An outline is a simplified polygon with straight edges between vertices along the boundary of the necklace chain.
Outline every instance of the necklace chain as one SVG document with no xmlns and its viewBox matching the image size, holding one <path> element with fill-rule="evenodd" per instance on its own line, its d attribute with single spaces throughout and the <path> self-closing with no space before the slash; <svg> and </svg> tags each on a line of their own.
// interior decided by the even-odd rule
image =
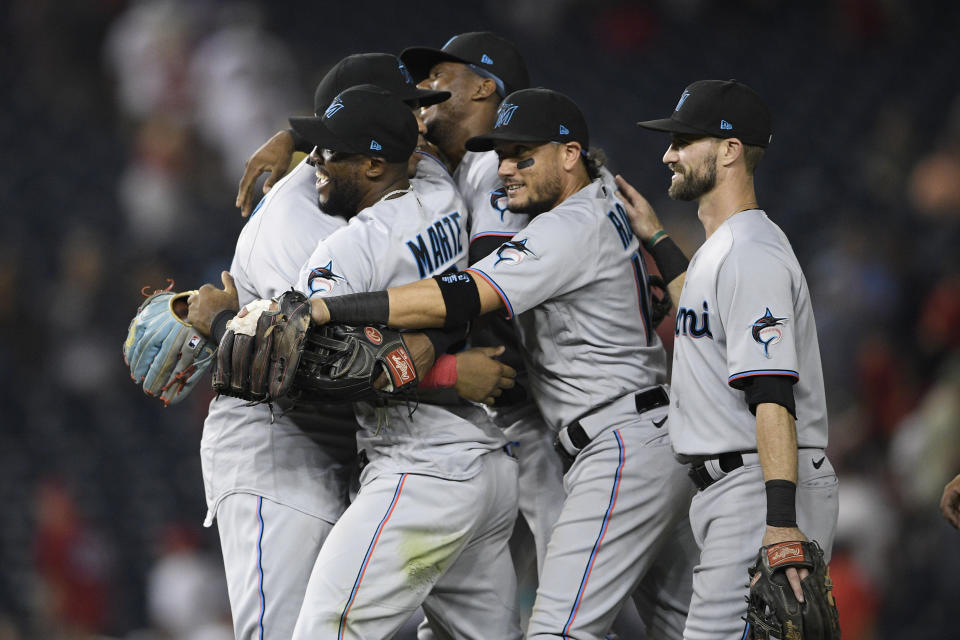
<svg viewBox="0 0 960 640">
<path fill-rule="evenodd" d="M 398 194 L 401 195 L 408 193 L 412 191 L 412 187 L 409 187 L 405 189 L 397 189 L 390 192 L 381 197 L 379 201 L 383 201 L 389 199 L 393 196 Z"/>
</svg>

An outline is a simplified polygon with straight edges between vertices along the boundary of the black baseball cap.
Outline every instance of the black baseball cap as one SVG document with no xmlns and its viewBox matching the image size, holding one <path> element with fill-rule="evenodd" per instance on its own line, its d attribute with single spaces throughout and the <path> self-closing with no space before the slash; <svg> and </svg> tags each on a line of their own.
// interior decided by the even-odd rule
<svg viewBox="0 0 960 640">
<path fill-rule="evenodd" d="M 505 98 L 497 113 L 497 119 L 492 132 L 467 139 L 466 148 L 470 151 L 487 151 L 493 149 L 497 141 L 518 142 L 579 142 L 585 152 L 589 147 L 589 134 L 585 118 L 576 104 L 566 95 L 544 88 L 532 88 L 513 92 Z"/>
<path fill-rule="evenodd" d="M 318 85 L 315 92 L 314 101 L 315 115 L 320 116 L 335 97 L 347 88 L 361 84 L 371 84 L 388 90 L 412 107 L 433 105 L 449 98 L 451 92 L 419 89 L 403 62 L 395 55 L 383 53 L 363 53 L 347 56 L 330 69 Z"/>
<path fill-rule="evenodd" d="M 702 135 L 721 138 L 735 137 L 747 144 L 767 147 L 772 139 L 771 115 L 767 106 L 757 93 L 745 84 L 732 80 L 700 80 L 689 85 L 683 92 L 670 118 L 638 122 L 639 126 L 653 130 L 684 134 Z"/>
<path fill-rule="evenodd" d="M 405 162 L 415 149 L 419 134 L 418 125 L 410 107 L 389 91 L 370 84 L 363 84 L 346 89 L 334 98 L 319 117 L 298 117 L 290 118 L 291 125 L 296 133 L 318 148 L 348 153 L 382 157 L 391 162 Z"/>
<path fill-rule="evenodd" d="M 449 61 L 465 64 L 480 75 L 491 77 L 496 81 L 501 96 L 529 87 L 530 82 L 527 68 L 517 48 L 509 41 L 493 33 L 484 31 L 466 33 L 453 36 L 441 49 L 422 47 L 412 47 L 404 49 L 399 56 L 417 81 L 425 80 L 433 66 L 440 62 Z"/>
</svg>

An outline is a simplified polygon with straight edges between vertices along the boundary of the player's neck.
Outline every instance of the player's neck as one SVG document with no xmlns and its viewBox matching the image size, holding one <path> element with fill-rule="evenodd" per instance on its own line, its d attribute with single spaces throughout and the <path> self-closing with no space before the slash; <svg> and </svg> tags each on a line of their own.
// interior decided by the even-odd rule
<svg viewBox="0 0 960 640">
<path fill-rule="evenodd" d="M 480 107 L 468 113 L 456 130 L 456 134 L 450 142 L 449 147 L 441 150 L 449 161 L 449 165 L 453 171 L 458 167 L 466 153 L 466 142 L 472 137 L 489 133 L 494 127 L 496 111 L 488 108 Z"/>
<path fill-rule="evenodd" d="M 708 239 L 727 219 L 743 211 L 759 208 L 752 179 L 736 184 L 720 184 L 698 200 L 698 216 L 703 225 Z"/>
<path fill-rule="evenodd" d="M 363 199 L 358 208 L 358 212 L 374 204 L 388 196 L 392 196 L 394 192 L 401 193 L 408 191 L 410 188 L 410 184 L 408 178 L 398 178 L 397 180 L 371 190 Z"/>
<path fill-rule="evenodd" d="M 589 176 L 582 169 L 571 174 L 563 181 L 561 189 L 561 197 L 557 200 L 556 206 L 575 194 L 591 183 Z"/>
</svg>

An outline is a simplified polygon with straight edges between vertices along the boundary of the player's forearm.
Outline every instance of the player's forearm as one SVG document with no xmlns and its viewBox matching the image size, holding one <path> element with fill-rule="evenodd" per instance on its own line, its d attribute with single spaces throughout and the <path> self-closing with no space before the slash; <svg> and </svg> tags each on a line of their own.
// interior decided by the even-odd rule
<svg viewBox="0 0 960 640">
<path fill-rule="evenodd" d="M 778 404 L 767 402 L 756 405 L 756 427 L 758 451 L 765 485 L 767 507 L 766 520 L 767 527 L 763 544 L 769 544 L 787 539 L 805 539 L 797 527 L 796 502 L 797 476 L 797 442 L 794 418 L 786 408 Z"/>
<path fill-rule="evenodd" d="M 439 287 L 434 279 L 426 279 L 398 287 L 392 288 L 387 291 L 389 299 L 389 313 L 388 326 L 400 328 L 429 328 L 443 327 L 447 316 L 445 304 Z"/>
<path fill-rule="evenodd" d="M 652 256 L 663 279 L 667 284 L 667 289 L 674 304 L 679 300 L 685 278 L 685 274 L 690 261 L 669 236 L 662 229 L 653 237 L 657 240 L 652 243 L 645 242 L 648 251 Z"/>
<path fill-rule="evenodd" d="M 759 457 L 763 472 L 764 481 L 779 479 L 797 483 L 797 441 L 795 423 L 793 418 L 785 407 L 774 403 L 761 403 L 756 406 L 756 431 Z"/>
<path fill-rule="evenodd" d="M 315 297 L 311 299 L 311 314 L 314 322 L 321 325 L 333 322 L 348 324 L 385 324 L 398 329 L 418 329 L 444 326 L 446 316 L 444 302 L 438 286 L 432 278 L 381 291 L 353 294 L 323 298 Z"/>
<path fill-rule="evenodd" d="M 676 306 L 676 302 L 680 299 L 680 295 L 685 281 L 685 271 L 667 283 L 667 289 L 673 303 L 673 306 Z"/>
</svg>

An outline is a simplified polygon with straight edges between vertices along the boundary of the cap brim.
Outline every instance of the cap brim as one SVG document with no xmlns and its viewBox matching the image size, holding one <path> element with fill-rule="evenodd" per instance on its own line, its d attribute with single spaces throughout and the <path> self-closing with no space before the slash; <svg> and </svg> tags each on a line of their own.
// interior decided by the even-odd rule
<svg viewBox="0 0 960 640">
<path fill-rule="evenodd" d="M 420 89 L 415 89 L 398 97 L 403 101 L 414 106 L 425 107 L 443 102 L 450 98 L 452 94 L 447 91 L 440 91 Z"/>
<path fill-rule="evenodd" d="M 713 135 L 708 132 L 696 128 L 670 118 L 636 122 L 638 126 L 651 130 L 672 133 L 677 133 L 697 135 Z"/>
<path fill-rule="evenodd" d="M 324 125 L 320 118 L 313 116 L 291 117 L 289 121 L 294 131 L 305 140 L 321 149 L 326 149 L 348 153 L 363 153 L 363 150 L 357 150 L 351 145 L 341 140 Z"/>
<path fill-rule="evenodd" d="M 497 142 L 533 142 L 546 143 L 551 141 L 545 140 L 539 136 L 533 136 L 514 133 L 508 131 L 496 132 L 497 131 L 471 138 L 466 141 L 465 146 L 467 150 L 476 152 L 487 151 L 494 149 Z"/>
<path fill-rule="evenodd" d="M 467 64 L 472 64 L 467 60 L 450 54 L 442 50 L 425 47 L 409 47 L 400 53 L 399 58 L 407 68 L 417 83 L 429 76 L 431 68 L 438 62 L 449 61 Z"/>
</svg>

